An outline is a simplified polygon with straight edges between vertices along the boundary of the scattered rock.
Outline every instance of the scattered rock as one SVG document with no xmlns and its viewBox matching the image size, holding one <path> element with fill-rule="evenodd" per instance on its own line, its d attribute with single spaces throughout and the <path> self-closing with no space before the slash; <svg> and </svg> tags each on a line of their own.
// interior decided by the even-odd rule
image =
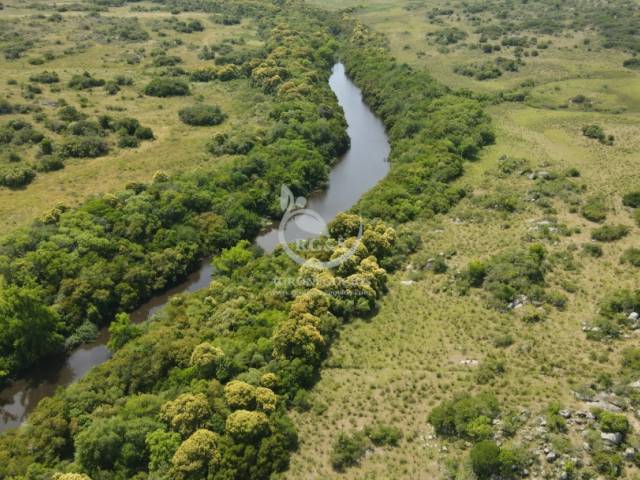
<svg viewBox="0 0 640 480">
<path fill-rule="evenodd" d="M 624 454 L 624 456 L 627 461 L 631 461 L 634 460 L 636 455 L 634 454 L 636 453 L 634 448 L 628 447 L 630 448 L 625 449 Z"/>
<path fill-rule="evenodd" d="M 401 285 L 410 286 L 414 284 L 416 282 L 412 280 L 403 280 L 399 283 L 403 284 Z"/>
<path fill-rule="evenodd" d="M 628 317 L 629 320 L 636 321 L 639 319 L 640 319 L 640 314 L 637 312 L 631 312 Z"/>
<path fill-rule="evenodd" d="M 561 416 L 566 419 L 570 418 L 571 416 L 571 412 L 568 410 L 563 409 L 558 412 L 560 416 Z"/>
<path fill-rule="evenodd" d="M 545 459 L 546 457 L 547 462 L 552 463 L 557 459 L 557 455 L 556 453 L 551 451 L 552 452 L 547 453 Z"/>
<path fill-rule="evenodd" d="M 628 385 L 630 388 L 639 389 L 640 389 L 640 380 L 636 380 L 638 381 L 633 382 Z"/>
<path fill-rule="evenodd" d="M 479 363 L 479 361 L 474 359 L 463 359 L 465 360 L 461 360 L 460 364 L 462 365 L 474 367 L 478 365 Z"/>
<path fill-rule="evenodd" d="M 604 441 L 617 446 L 621 444 L 623 439 L 623 438 L 622 434 L 618 433 L 611 433 L 601 432 L 601 439 Z"/>
</svg>

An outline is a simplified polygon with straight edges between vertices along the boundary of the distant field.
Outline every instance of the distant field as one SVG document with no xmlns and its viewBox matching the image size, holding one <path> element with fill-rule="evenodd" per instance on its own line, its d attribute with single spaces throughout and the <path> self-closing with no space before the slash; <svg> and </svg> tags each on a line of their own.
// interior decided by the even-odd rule
<svg viewBox="0 0 640 480">
<path fill-rule="evenodd" d="M 53 25 L 44 18 L 54 11 L 36 11 L 42 18 L 35 17 L 35 10 L 18 8 L 19 2 L 5 2 L 5 8 L 0 14 L 0 20 L 16 22 L 37 40 L 35 46 L 17 60 L 0 60 L 1 99 L 21 104 L 37 104 L 46 116 L 55 117 L 55 103 L 63 100 L 93 118 L 106 113 L 114 117 L 129 116 L 138 119 L 142 125 L 152 128 L 156 138 L 153 142 L 142 142 L 138 148 L 130 149 L 113 148 L 109 155 L 91 159 L 67 159 L 63 170 L 39 173 L 31 184 L 21 189 L 0 188 L 0 234 L 26 224 L 49 210 L 58 202 L 71 206 L 93 194 L 117 191 L 132 181 L 148 181 L 158 169 L 171 173 L 212 166 L 225 161 L 225 157 L 214 157 L 207 153 L 205 145 L 216 133 L 242 127 L 261 125 L 266 109 L 259 104 L 266 101 L 264 95 L 251 89 L 247 80 L 236 80 L 229 82 L 192 83 L 192 93 L 189 97 L 156 98 L 143 95 L 143 89 L 158 69 L 151 66 L 153 50 L 158 48 L 183 60 L 179 67 L 189 70 L 214 63 L 198 59 L 199 50 L 205 45 L 217 45 L 225 39 L 241 40 L 255 46 L 255 30 L 248 24 L 225 26 L 213 23 L 206 15 L 199 13 L 172 15 L 166 12 L 135 12 L 126 7 L 110 10 L 106 16 L 124 19 L 136 17 L 150 36 L 148 40 L 137 42 L 104 42 L 94 39 L 90 31 L 83 33 L 76 26 L 80 17 L 86 17 L 86 12 L 67 12 L 62 15 L 64 20 Z M 180 121 L 177 113 L 179 109 L 199 102 L 219 105 L 228 116 L 227 121 L 216 127 L 190 127 Z M 65 86 L 73 74 L 79 74 L 87 70 L 95 77 L 109 80 L 121 74 L 133 79 L 133 85 L 124 87 L 115 95 L 109 95 L 100 87 L 76 92 Z M 205 27 L 203 32 L 181 33 L 169 30 L 154 31 L 154 23 L 166 18 L 199 19 Z M 30 76 L 45 71 L 56 71 L 60 78 L 59 84 L 41 85 L 43 93 L 30 100 L 21 97 Z M 33 115 L 0 115 L 0 123 L 19 118 L 29 121 L 39 130 L 55 139 Z M 30 60 L 51 51 L 57 57 L 40 65 L 31 65 Z M 140 64 L 127 64 L 125 55 L 135 51 L 143 52 Z M 35 159 L 37 147 L 21 153 L 25 162 Z M 170 48 L 163 47 L 161 42 L 180 40 L 183 44 Z M 65 48 L 82 46 L 76 53 L 62 54 Z M 153 6 L 142 1 L 137 6 Z M 9 85 L 8 80 L 15 80 L 15 85 Z"/>
<path fill-rule="evenodd" d="M 316 3 L 343 8 L 365 4 L 353 13 L 367 24 L 389 36 L 392 50 L 399 59 L 426 70 L 448 86 L 490 93 L 511 89 L 532 78 L 537 82 L 524 103 L 506 103 L 487 107 L 496 127 L 497 142 L 469 165 L 460 183 L 475 194 L 447 214 L 427 223 L 417 221 L 414 226 L 425 243 L 414 261 L 445 253 L 449 271 L 441 275 L 411 271 L 395 273 L 379 314 L 370 321 L 358 321 L 342 331 L 313 394 L 310 411 L 294 416 L 301 432 L 301 450 L 293 457 L 288 479 L 328 479 L 401 478 L 405 479 L 472 478 L 464 451 L 471 446 L 463 441 L 438 440 L 426 418 L 435 405 L 457 393 L 492 389 L 509 411 L 520 413 L 524 408 L 532 416 L 512 442 L 538 448 L 563 445 L 569 455 L 580 455 L 583 439 L 570 434 L 568 445 L 560 435 L 536 436 L 537 419 L 552 399 L 570 409 L 589 408 L 574 398 L 573 391 L 619 369 L 619 351 L 638 342 L 635 334 L 614 343 L 587 341 L 580 322 L 592 320 L 603 295 L 619 288 L 638 288 L 638 269 L 618 262 L 624 249 L 638 246 L 638 228 L 621 202 L 621 195 L 640 186 L 640 76 L 621 67 L 627 53 L 599 48 L 595 33 L 588 47 L 581 35 L 552 39 L 552 45 L 519 70 L 493 80 L 479 81 L 453 73 L 453 66 L 483 54 L 458 45 L 445 54 L 426 41 L 425 33 L 441 27 L 427 23 L 423 6 L 409 12 L 403 7 L 427 2 L 323 2 Z M 566 310 L 551 310 L 545 322 L 527 325 L 516 315 L 487 308 L 486 298 L 478 291 L 459 297 L 454 277 L 474 259 L 485 259 L 515 246 L 526 246 L 541 220 L 568 227 L 572 234 L 543 241 L 550 252 L 568 254 L 575 260 L 576 270 L 555 269 L 548 277 L 549 286 L 568 297 Z M 565 171 L 572 167 L 579 170 L 578 183 L 586 185 L 585 197 L 599 193 L 607 200 L 607 222 L 629 225 L 633 233 L 619 242 L 603 245 L 604 255 L 596 260 L 582 253 L 582 246 L 590 242 L 590 231 L 597 226 L 558 198 L 551 200 L 554 213 L 545 213 L 528 199 L 534 182 L 523 175 L 497 176 L 497 166 L 502 155 L 526 159 L 534 170 Z M 377 421 L 400 427 L 406 436 L 398 448 L 377 449 L 358 466 L 338 474 L 330 466 L 331 447 L 340 432 L 358 430 Z M 475 368 L 460 363 L 464 360 L 485 360 L 492 357 L 504 360 L 506 371 L 485 385 L 478 385 Z M 506 193 L 518 200 L 515 212 L 500 213 L 482 206 L 477 198 L 486 194 Z M 582 135 L 583 125 L 598 124 L 616 137 L 615 146 L 605 146 Z M 629 465 L 622 478 L 636 478 L 637 470 Z M 496 341 L 510 335 L 512 344 L 497 348 Z M 587 105 L 571 101 L 580 94 L 588 99 Z M 470 29 L 463 22 L 453 21 L 462 30 Z M 430 8 L 449 2 L 428 2 Z M 411 279 L 417 282 L 409 286 L 400 282 Z M 455 474 L 453 465 L 464 465 Z"/>
</svg>

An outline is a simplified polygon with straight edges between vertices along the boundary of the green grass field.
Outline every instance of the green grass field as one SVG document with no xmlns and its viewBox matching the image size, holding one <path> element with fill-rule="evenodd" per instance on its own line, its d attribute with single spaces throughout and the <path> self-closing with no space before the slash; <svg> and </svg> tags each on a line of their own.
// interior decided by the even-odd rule
<svg viewBox="0 0 640 480">
<path fill-rule="evenodd" d="M 33 183 L 21 189 L 0 188 L 0 234 L 28 223 L 51 209 L 57 202 L 71 206 L 94 194 L 117 191 L 132 181 L 149 181 L 155 172 L 160 170 L 173 173 L 211 166 L 225 161 L 227 157 L 212 157 L 205 149 L 206 143 L 218 132 L 263 124 L 266 108 L 260 105 L 268 99 L 251 88 L 247 80 L 235 80 L 230 82 L 192 83 L 192 93 L 189 97 L 157 98 L 142 95 L 143 89 L 157 69 L 150 67 L 152 50 L 162 48 L 161 41 L 178 40 L 183 43 L 167 52 L 183 59 L 181 67 L 188 70 L 211 64 L 198 58 L 198 53 L 204 45 L 217 45 L 225 39 L 243 40 L 248 45 L 257 45 L 254 27 L 246 22 L 242 25 L 224 26 L 212 22 L 207 15 L 200 13 L 187 13 L 172 15 L 167 12 L 136 12 L 127 7 L 112 9 L 105 16 L 121 19 L 136 17 L 151 37 L 144 42 L 96 42 L 88 32 L 80 43 L 85 47 L 76 53 L 63 55 L 63 50 L 78 44 L 79 32 L 75 25 L 88 14 L 81 12 L 67 12 L 63 14 L 64 20 L 53 27 L 46 20 L 34 17 L 34 10 L 19 8 L 20 2 L 5 2 L 2 18 L 29 29 L 30 35 L 38 41 L 21 59 L 0 62 L 1 97 L 15 103 L 36 103 L 48 117 L 54 115 L 56 102 L 63 100 L 93 118 L 100 114 L 133 117 L 153 129 L 156 139 L 151 142 L 144 142 L 136 149 L 115 149 L 107 156 L 91 159 L 68 159 L 63 170 L 38 174 Z M 179 109 L 198 102 L 218 104 L 228 116 L 227 121 L 216 127 L 189 127 L 180 121 L 177 113 Z M 71 75 L 87 71 L 99 78 L 110 79 L 122 74 L 133 79 L 133 85 L 123 87 L 117 95 L 110 96 L 100 87 L 89 90 L 75 91 L 65 87 Z M 42 85 L 43 93 L 32 100 L 22 99 L 22 91 L 30 76 L 46 70 L 58 72 L 60 81 L 53 90 L 47 85 Z M 199 19 L 205 27 L 204 31 L 187 34 L 166 30 L 153 31 L 154 25 L 166 18 Z M 2 115 L 0 122 L 21 118 L 33 123 L 36 128 L 55 138 L 29 115 Z M 132 65 L 123 60 L 124 54 L 138 49 L 145 52 L 140 64 Z M 50 51 L 56 58 L 41 65 L 31 65 L 30 60 Z M 24 156 L 23 162 L 35 158 L 36 147 L 32 147 Z M 135 5 L 149 7 L 154 4 L 141 2 Z M 8 80 L 16 80 L 16 85 L 9 85 Z"/>
</svg>

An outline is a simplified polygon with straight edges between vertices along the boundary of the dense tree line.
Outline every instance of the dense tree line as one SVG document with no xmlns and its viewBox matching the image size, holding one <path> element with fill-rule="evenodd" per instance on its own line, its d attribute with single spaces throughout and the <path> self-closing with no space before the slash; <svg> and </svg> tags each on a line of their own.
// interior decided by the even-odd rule
<svg viewBox="0 0 640 480">
<path fill-rule="evenodd" d="M 478 101 L 453 94 L 425 73 L 392 61 L 389 54 L 382 48 L 384 42 L 359 23 L 352 28 L 344 59 L 349 74 L 362 89 L 365 100 L 383 120 L 387 127 L 392 145 L 391 161 L 393 165 L 390 175 L 359 203 L 360 210 L 369 216 L 398 221 L 404 221 L 419 217 L 428 217 L 446 210 L 465 194 L 449 186 L 449 182 L 462 174 L 464 160 L 474 160 L 483 146 L 493 143 L 494 135 L 490 127 L 489 120 Z"/>
<path fill-rule="evenodd" d="M 309 64 L 306 45 L 328 45 L 329 52 L 338 48 L 328 34 L 313 35 L 318 26 L 302 24 L 297 31 L 279 25 L 272 19 L 272 29 L 264 31 L 270 54 L 254 67 L 254 71 L 264 71 L 265 65 L 278 64 L 283 76 L 274 78 L 261 75 L 259 80 L 279 89 L 271 91 L 277 99 L 271 115 L 273 127 L 261 144 L 227 168 L 215 174 L 205 171 L 173 178 L 158 174 L 152 184 L 132 184 L 124 191 L 91 199 L 77 209 L 69 210 L 57 206 L 30 228 L 15 233 L 0 242 L 0 273 L 9 285 L 20 287 L 39 286 L 41 304 L 54 307 L 60 318 L 51 332 L 63 338 L 70 336 L 87 321 L 100 325 L 108 324 L 117 312 L 132 310 L 153 294 L 174 284 L 195 269 L 202 257 L 232 245 L 241 239 L 254 237 L 261 227 L 263 218 L 281 214 L 276 199 L 282 183 L 288 184 L 296 195 L 305 195 L 323 186 L 328 178 L 328 168 L 348 146 L 344 118 L 326 82 L 331 64 L 331 58 L 319 55 Z M 65 129 L 76 128 L 82 134 L 70 139 L 60 148 L 69 156 L 97 156 L 107 148 L 99 132 L 114 130 L 126 139 L 138 140 L 145 133 L 134 119 L 116 120 L 102 116 L 98 122 L 88 121 L 71 106 L 59 110 L 57 120 Z M 36 360 L 50 351 L 38 351 L 29 341 L 5 346 L 0 352 L 1 369 L 8 377 L 30 365 L 22 359 Z M 10 324 L 0 333 L 10 338 L 21 325 Z"/>
</svg>

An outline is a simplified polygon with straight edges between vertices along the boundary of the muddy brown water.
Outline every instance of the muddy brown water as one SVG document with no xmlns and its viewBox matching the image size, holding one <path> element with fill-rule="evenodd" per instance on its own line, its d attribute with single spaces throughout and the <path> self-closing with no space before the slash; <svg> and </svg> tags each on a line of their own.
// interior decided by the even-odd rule
<svg viewBox="0 0 640 480">
<path fill-rule="evenodd" d="M 306 202 L 297 201 L 311 214 L 297 216 L 294 221 L 285 222 L 282 226 L 287 242 L 310 238 L 319 234 L 323 227 L 339 213 L 352 207 L 364 193 L 370 189 L 387 174 L 389 167 L 387 160 L 390 148 L 384 126 L 363 101 L 361 92 L 346 75 L 344 65 L 337 63 L 328 82 L 343 109 L 348 125 L 347 131 L 351 141 L 350 148 L 331 171 L 327 189 L 311 196 Z M 106 345 L 109 336 L 106 328 L 101 330 L 95 341 L 81 346 L 66 356 L 52 359 L 37 366 L 22 379 L 16 381 L 0 392 L 0 431 L 21 425 L 40 400 L 54 394 L 57 388 L 66 386 L 83 377 L 91 368 L 104 362 L 110 358 L 110 352 Z M 197 291 L 210 285 L 213 269 L 209 260 L 204 260 L 199 269 L 180 284 L 155 297 L 130 314 L 133 322 L 145 321 L 162 309 L 171 297 L 179 293 Z M 256 243 L 270 253 L 279 243 L 279 223 L 256 238 Z"/>
</svg>

